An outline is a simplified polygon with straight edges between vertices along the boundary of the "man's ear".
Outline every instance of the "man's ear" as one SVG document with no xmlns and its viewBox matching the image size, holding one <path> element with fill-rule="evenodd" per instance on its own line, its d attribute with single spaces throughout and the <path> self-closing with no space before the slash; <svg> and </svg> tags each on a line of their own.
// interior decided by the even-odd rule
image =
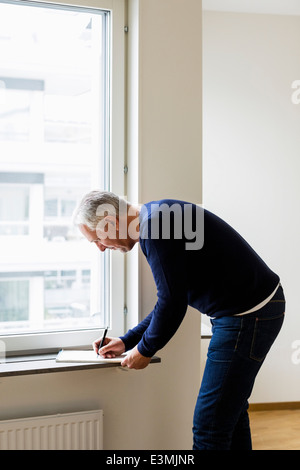
<svg viewBox="0 0 300 470">
<path fill-rule="evenodd" d="M 119 221 L 117 217 L 112 215 L 107 215 L 97 223 L 96 233 L 99 238 L 104 238 L 108 237 L 112 239 L 116 238 L 119 231 Z"/>
<path fill-rule="evenodd" d="M 109 215 L 107 216 L 106 216 L 104 220 L 105 220 L 105 227 L 107 223 L 107 225 L 112 227 L 116 229 L 118 232 L 119 228 L 119 221 L 117 217 L 113 215 Z"/>
</svg>

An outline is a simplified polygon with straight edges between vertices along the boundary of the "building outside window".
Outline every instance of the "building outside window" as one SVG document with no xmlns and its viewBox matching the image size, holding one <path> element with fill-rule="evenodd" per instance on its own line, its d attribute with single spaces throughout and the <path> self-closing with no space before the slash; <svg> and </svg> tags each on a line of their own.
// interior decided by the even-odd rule
<svg viewBox="0 0 300 470">
<path fill-rule="evenodd" d="M 111 10 L 47 5 L 30 2 L 0 2 L 0 260 L 0 335 L 26 335 L 99 329 L 112 324 L 110 304 L 111 292 L 111 262 L 109 253 L 99 256 L 72 225 L 72 213 L 84 194 L 92 189 L 111 189 L 110 161 L 111 157 L 111 19 Z"/>
</svg>

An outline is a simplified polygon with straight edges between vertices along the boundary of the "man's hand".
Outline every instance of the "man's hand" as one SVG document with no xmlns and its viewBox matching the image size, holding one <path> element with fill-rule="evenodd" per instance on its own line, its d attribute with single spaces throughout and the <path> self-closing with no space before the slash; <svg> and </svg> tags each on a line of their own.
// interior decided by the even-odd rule
<svg viewBox="0 0 300 470">
<path fill-rule="evenodd" d="M 137 346 L 135 346 L 127 355 L 121 363 L 121 366 L 125 367 L 126 366 L 131 369 L 143 369 L 143 368 L 147 367 L 151 360 L 151 357 L 146 357 L 140 354 L 137 348 Z"/>
<path fill-rule="evenodd" d="M 105 358 L 113 358 L 120 355 L 125 352 L 125 346 L 123 342 L 120 338 L 108 338 L 106 337 L 104 341 L 104 345 L 100 350 L 99 348 L 101 341 L 102 338 L 99 338 L 93 342 L 93 347 L 95 352 Z"/>
</svg>

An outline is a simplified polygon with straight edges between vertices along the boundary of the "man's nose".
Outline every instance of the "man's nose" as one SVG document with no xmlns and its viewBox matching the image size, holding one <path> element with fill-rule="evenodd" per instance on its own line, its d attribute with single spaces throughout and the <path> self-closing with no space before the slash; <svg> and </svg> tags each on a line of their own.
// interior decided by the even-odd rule
<svg viewBox="0 0 300 470">
<path fill-rule="evenodd" d="M 98 248 L 101 252 L 104 252 L 106 249 L 107 248 L 103 245 L 102 245 L 100 241 L 97 241 L 96 244 Z"/>
</svg>

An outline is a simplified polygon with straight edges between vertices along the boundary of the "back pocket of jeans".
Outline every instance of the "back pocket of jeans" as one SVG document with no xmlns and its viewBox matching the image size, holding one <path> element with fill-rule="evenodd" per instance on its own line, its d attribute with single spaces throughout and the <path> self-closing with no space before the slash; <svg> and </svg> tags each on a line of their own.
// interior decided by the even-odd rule
<svg viewBox="0 0 300 470">
<path fill-rule="evenodd" d="M 275 340 L 281 328 L 283 321 L 284 317 L 284 313 L 272 318 L 256 318 L 255 326 L 252 340 L 250 354 L 250 358 L 257 361 L 262 362 L 266 356 Z"/>
</svg>

